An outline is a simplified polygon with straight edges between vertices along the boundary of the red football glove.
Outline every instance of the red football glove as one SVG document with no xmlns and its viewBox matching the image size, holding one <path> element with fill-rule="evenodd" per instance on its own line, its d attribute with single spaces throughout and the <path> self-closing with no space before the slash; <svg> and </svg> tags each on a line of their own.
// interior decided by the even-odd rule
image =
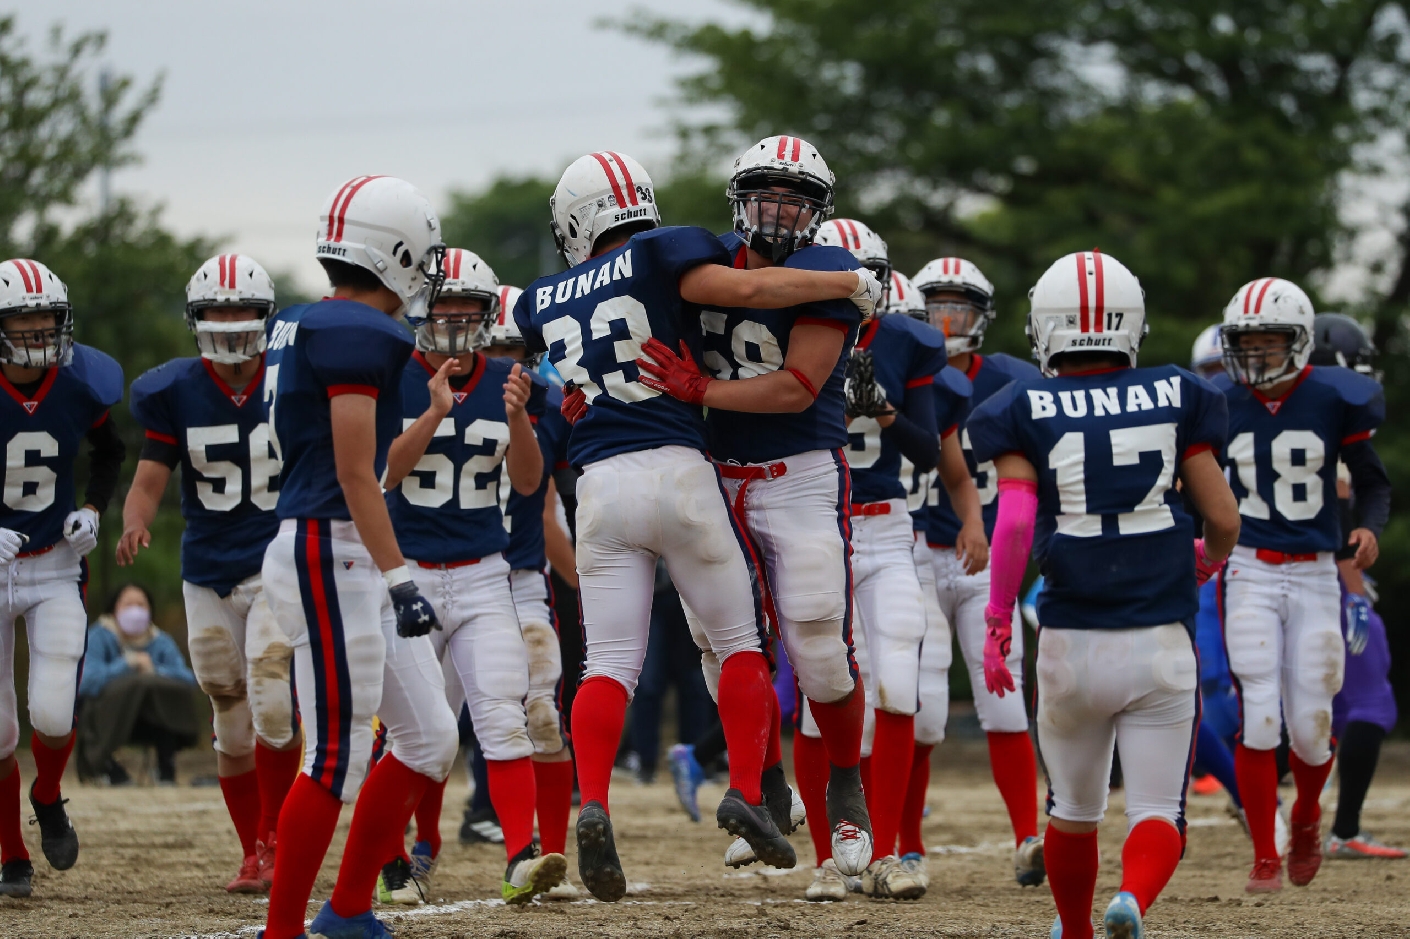
<svg viewBox="0 0 1410 939">
<path fill-rule="evenodd" d="M 642 347 L 643 355 L 635 360 L 641 372 L 639 381 L 648 387 L 677 399 L 696 405 L 703 404 L 706 389 L 712 379 L 704 377 L 684 341 L 680 343 L 681 356 L 677 356 L 663 343 L 653 337 Z"/>
<path fill-rule="evenodd" d="M 986 628 L 983 652 L 983 667 L 986 689 L 1002 699 L 1006 691 L 1013 692 L 1016 687 L 1006 661 L 1011 651 L 1012 639 L 1012 618 L 995 614 L 991 607 L 986 606 L 985 614 Z"/>
<path fill-rule="evenodd" d="M 1196 567 L 1196 580 L 1198 586 L 1202 586 L 1225 566 L 1226 561 L 1214 562 L 1207 555 L 1203 539 L 1196 539 L 1194 543 Z"/>
<path fill-rule="evenodd" d="M 570 425 L 575 425 L 577 421 L 586 415 L 588 408 L 588 404 L 585 393 L 581 388 L 569 384 L 565 388 L 565 393 L 563 401 L 560 407 L 560 412 Z"/>
</svg>

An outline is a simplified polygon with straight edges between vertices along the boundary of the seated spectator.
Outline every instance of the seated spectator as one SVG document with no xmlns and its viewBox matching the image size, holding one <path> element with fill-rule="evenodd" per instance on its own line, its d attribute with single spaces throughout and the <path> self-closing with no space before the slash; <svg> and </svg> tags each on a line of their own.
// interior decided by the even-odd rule
<svg viewBox="0 0 1410 939">
<path fill-rule="evenodd" d="M 129 773 L 113 756 L 118 748 L 127 744 L 150 745 L 156 750 L 158 784 L 175 784 L 175 753 L 196 744 L 200 731 L 193 693 L 197 683 L 175 640 L 152 622 L 152 597 L 145 587 L 130 583 L 118 589 L 105 614 L 90 628 L 79 688 L 79 720 L 76 761 L 81 778 L 105 779 L 116 786 L 130 782 Z"/>
</svg>

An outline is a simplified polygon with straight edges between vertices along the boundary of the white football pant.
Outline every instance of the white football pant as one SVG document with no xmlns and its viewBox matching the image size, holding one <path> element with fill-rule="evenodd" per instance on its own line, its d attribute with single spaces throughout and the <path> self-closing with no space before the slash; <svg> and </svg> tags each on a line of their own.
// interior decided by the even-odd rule
<svg viewBox="0 0 1410 939">
<path fill-rule="evenodd" d="M 913 534 L 913 561 L 923 596 L 926 628 L 921 650 L 919 681 L 920 706 L 915 718 L 915 740 L 920 745 L 937 745 L 944 741 L 947 725 L 949 697 L 949 673 L 953 656 L 951 626 L 939 603 L 931 551 L 921 531 Z"/>
<path fill-rule="evenodd" d="M 458 750 L 457 720 L 448 707 L 440 664 L 429 637 L 400 638 L 385 581 L 350 521 L 289 518 L 266 550 L 263 573 L 266 601 L 294 650 L 294 672 L 305 736 L 304 772 L 347 804 L 354 801 L 368 771 L 373 739 L 372 718 L 376 715 L 388 729 L 389 750 L 409 769 L 438 781 L 447 778 Z"/>
<path fill-rule="evenodd" d="M 0 572 L 4 579 L 0 594 L 0 666 L 6 678 L 0 682 L 0 759 L 8 758 L 17 749 L 19 732 L 16 690 L 14 686 L 14 659 L 16 618 L 23 617 L 29 644 L 28 705 L 31 727 L 44 736 L 62 738 L 72 731 L 79 673 L 86 645 L 88 622 L 78 583 L 80 575 L 79 557 L 62 537 L 49 552 L 18 558 Z"/>
<path fill-rule="evenodd" d="M 1254 549 L 1236 546 L 1223 573 L 1225 644 L 1240 697 L 1243 720 L 1241 743 L 1254 750 L 1276 749 L 1286 722 L 1292 750 L 1308 765 L 1321 765 L 1330 758 L 1332 701 L 1342 684 L 1346 648 L 1341 635 L 1340 590 L 1333 555 L 1324 551 L 1313 561 L 1271 564 L 1257 559 Z"/>
<path fill-rule="evenodd" d="M 1028 719 L 1023 696 L 1023 633 L 1021 617 L 1015 608 L 1011 651 L 1007 661 L 1016 689 L 1001 698 L 987 691 L 983 670 L 983 651 L 986 628 L 984 609 L 989 599 L 990 571 L 987 567 L 975 575 L 967 575 L 954 547 L 931 547 L 931 554 L 940 609 L 957 636 L 961 654 L 969 675 L 977 714 L 984 732 L 1014 733 L 1028 730 Z"/>
<path fill-rule="evenodd" d="M 1072 822 L 1099 822 L 1106 811 L 1114 741 L 1120 752 L 1128 828 L 1155 817 L 1181 828 L 1185 792 L 1196 727 L 1198 672 L 1192 637 L 1182 624 L 1121 630 L 1044 628 L 1040 631 L 1037 662 L 1038 688 L 1038 739 L 1050 780 L 1049 815 Z"/>
<path fill-rule="evenodd" d="M 915 570 L 913 523 L 901 498 L 878 504 L 891 510 L 885 514 L 861 514 L 852 516 L 855 620 L 865 640 L 871 665 L 864 678 L 868 708 L 901 715 L 915 715 L 919 704 L 919 678 L 922 642 L 926 631 L 925 602 Z"/>
<path fill-rule="evenodd" d="M 554 627 L 555 618 L 551 603 L 551 588 L 548 574 L 540 571 L 523 569 L 510 572 L 510 583 L 519 624 L 528 657 L 528 692 L 526 703 L 529 736 L 536 754 L 545 755 L 560 752 L 564 745 L 559 695 L 561 691 L 562 663 L 558 632 Z"/>
</svg>

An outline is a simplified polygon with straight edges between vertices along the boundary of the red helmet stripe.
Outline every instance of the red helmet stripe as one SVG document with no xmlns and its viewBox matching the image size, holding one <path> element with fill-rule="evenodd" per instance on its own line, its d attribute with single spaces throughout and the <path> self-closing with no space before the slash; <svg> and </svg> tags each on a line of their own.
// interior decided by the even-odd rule
<svg viewBox="0 0 1410 939">
<path fill-rule="evenodd" d="M 843 220 L 842 222 L 850 233 L 852 241 L 852 248 L 860 250 L 862 246 L 860 237 L 855 223 L 850 220 Z M 846 238 L 844 234 L 844 245 L 845 247 Z"/>
<path fill-rule="evenodd" d="M 792 151 L 792 161 L 797 162 L 801 159 L 801 138 L 793 138 Z"/>
<path fill-rule="evenodd" d="M 1255 303 L 1253 313 L 1257 314 L 1261 313 L 1261 307 L 1265 296 L 1272 284 L 1275 282 L 1276 278 L 1267 278 L 1259 292 Z"/>
<path fill-rule="evenodd" d="M 622 189 L 612 165 L 603 153 L 592 153 L 593 158 L 599 162 L 609 180 L 612 191 L 619 207 L 626 207 L 626 202 Z"/>
<path fill-rule="evenodd" d="M 17 259 L 12 262 L 20 273 L 24 284 L 25 291 L 29 293 L 34 293 L 38 292 L 37 288 L 31 285 L 31 280 L 29 272 L 25 266 L 25 261 L 21 259 Z"/>
<path fill-rule="evenodd" d="M 44 293 L 44 288 L 42 274 L 40 269 L 36 262 L 32 260 L 27 260 L 23 262 L 28 264 L 33 277 L 35 286 L 34 293 Z"/>
<path fill-rule="evenodd" d="M 1095 314 L 1094 331 L 1103 333 L 1105 316 L 1104 303 L 1104 275 L 1103 266 L 1099 250 L 1094 249 L 1092 253 L 1095 275 Z"/>
<path fill-rule="evenodd" d="M 510 291 L 510 286 L 501 286 L 499 292 L 499 302 L 498 325 L 504 326 L 507 322 L 508 308 L 508 302 Z"/>
<path fill-rule="evenodd" d="M 897 301 L 905 301 L 905 297 L 904 288 L 899 273 L 893 271 L 892 276 L 892 288 L 895 293 L 895 297 Z"/>
<path fill-rule="evenodd" d="M 233 257 L 229 255 L 222 255 L 219 259 L 219 265 L 220 287 L 234 287 L 234 282 L 233 271 L 228 273 L 228 268 L 233 267 Z"/>
<path fill-rule="evenodd" d="M 625 182 L 626 190 L 630 202 L 633 206 L 638 205 L 638 200 L 636 195 L 634 183 L 623 158 L 615 152 L 609 151 L 608 153 L 616 163 L 620 169 Z"/>
<path fill-rule="evenodd" d="M 777 151 L 777 159 L 782 160 L 786 158 L 787 147 L 789 139 L 789 136 L 780 136 Z"/>
<path fill-rule="evenodd" d="M 329 211 L 327 232 L 325 236 L 325 240 L 334 240 L 334 233 L 340 204 L 344 195 L 349 188 L 366 177 L 356 177 L 344 183 L 335 196 Z"/>
<path fill-rule="evenodd" d="M 1079 252 L 1076 256 L 1077 261 L 1080 321 L 1080 331 L 1084 333 L 1090 331 L 1090 313 L 1088 292 L 1086 278 L 1086 254 Z"/>
<path fill-rule="evenodd" d="M 336 229 L 332 241 L 341 241 L 344 233 L 345 219 L 346 212 L 358 191 L 371 181 L 383 177 L 379 176 L 365 176 L 348 190 L 340 210 L 338 211 Z"/>
</svg>

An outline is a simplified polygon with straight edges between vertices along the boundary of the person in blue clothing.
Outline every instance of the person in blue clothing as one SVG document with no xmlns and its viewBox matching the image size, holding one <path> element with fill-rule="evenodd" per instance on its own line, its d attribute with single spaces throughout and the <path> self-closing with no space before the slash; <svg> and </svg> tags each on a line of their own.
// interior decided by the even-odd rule
<svg viewBox="0 0 1410 939">
<path fill-rule="evenodd" d="M 197 681 L 174 638 L 154 624 L 152 596 L 145 586 L 133 582 L 117 589 L 105 613 L 90 628 L 79 689 L 80 711 L 76 762 L 82 776 L 105 779 L 115 786 L 131 781 L 127 770 L 112 756 L 118 747 L 131 744 L 152 745 L 156 755 L 156 780 L 166 785 L 175 782 L 175 756 L 178 751 L 195 745 L 199 738 L 200 725 L 192 693 Z"/>
</svg>

